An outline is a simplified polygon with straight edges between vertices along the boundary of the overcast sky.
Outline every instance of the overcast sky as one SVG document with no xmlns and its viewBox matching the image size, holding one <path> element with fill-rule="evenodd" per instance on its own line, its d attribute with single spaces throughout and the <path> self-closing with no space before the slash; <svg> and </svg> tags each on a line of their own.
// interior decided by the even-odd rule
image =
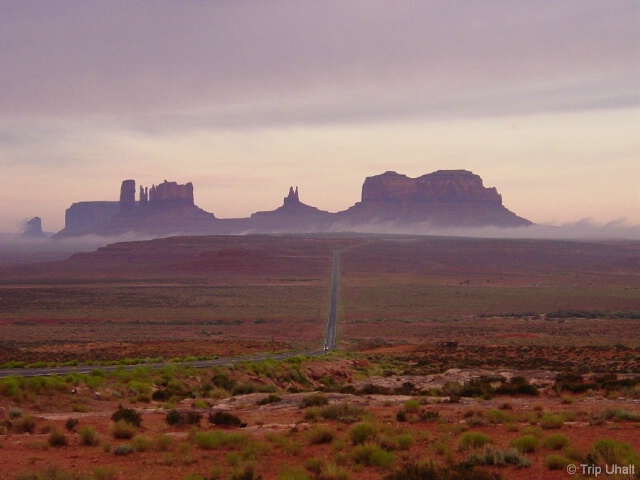
<svg viewBox="0 0 640 480">
<path fill-rule="evenodd" d="M 56 231 L 64 227 L 64 210 L 77 201 L 118 199 L 121 180 L 132 178 L 144 186 L 165 181 L 194 182 L 196 205 L 224 219 L 279 207 L 290 185 L 299 186 L 301 201 L 327 211 L 344 210 L 359 200 L 364 177 L 392 170 L 414 177 L 441 169 L 468 169 L 481 176 L 488 187 L 496 187 L 506 207 L 533 222 L 559 224 L 589 218 L 600 224 L 622 219 L 629 225 L 640 225 L 640 4 L 639 0 L 460 1 L 454 0 L 182 1 L 0 0 L 0 231 L 17 231 L 32 216 L 42 216 L 44 230 Z"/>
</svg>

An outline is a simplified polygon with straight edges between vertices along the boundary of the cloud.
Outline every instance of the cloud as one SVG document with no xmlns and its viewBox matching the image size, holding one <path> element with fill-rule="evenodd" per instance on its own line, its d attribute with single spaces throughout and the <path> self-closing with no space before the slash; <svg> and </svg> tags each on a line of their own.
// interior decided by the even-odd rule
<svg viewBox="0 0 640 480">
<path fill-rule="evenodd" d="M 160 0 L 155 2 L 50 1 L 5 3 L 0 8 L 0 55 L 2 60 L 0 101 L 5 116 L 51 116 L 114 117 L 137 128 L 236 128 L 248 125 L 351 122 L 438 115 L 469 116 L 558 109 L 606 108 L 639 104 L 636 64 L 640 28 L 637 1 L 628 0 L 604 4 L 598 1 L 537 2 L 533 3 L 436 1 L 213 2 Z"/>
</svg>

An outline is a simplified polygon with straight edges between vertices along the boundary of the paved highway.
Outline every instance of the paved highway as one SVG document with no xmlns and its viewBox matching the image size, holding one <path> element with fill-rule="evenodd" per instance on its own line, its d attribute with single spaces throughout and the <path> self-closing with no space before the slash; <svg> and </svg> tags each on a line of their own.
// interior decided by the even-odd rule
<svg viewBox="0 0 640 480">
<path fill-rule="evenodd" d="M 333 263 L 329 312 L 323 349 L 319 351 L 304 351 L 280 353 L 268 353 L 251 356 L 187 362 L 183 362 L 186 365 L 190 365 L 196 368 L 206 368 L 214 366 L 230 365 L 247 361 L 261 361 L 267 359 L 282 360 L 296 356 L 317 356 L 336 348 L 337 299 L 338 293 L 339 268 L 340 252 L 336 250 L 333 254 Z M 107 372 L 114 371 L 121 369 L 131 370 L 137 367 L 144 367 L 157 369 L 170 365 L 180 365 L 181 363 L 153 363 L 133 365 L 92 365 L 61 367 L 56 367 L 0 370 L 0 378 L 11 376 L 21 376 L 25 377 L 59 375 L 65 375 L 73 373 L 79 373 L 84 374 L 89 373 L 93 370 L 99 370 Z"/>
<path fill-rule="evenodd" d="M 324 349 L 325 352 L 336 348 L 337 313 L 338 286 L 339 274 L 340 251 L 335 251 L 333 254 L 333 264 L 331 288 L 330 303 L 327 325 L 325 336 Z"/>
</svg>

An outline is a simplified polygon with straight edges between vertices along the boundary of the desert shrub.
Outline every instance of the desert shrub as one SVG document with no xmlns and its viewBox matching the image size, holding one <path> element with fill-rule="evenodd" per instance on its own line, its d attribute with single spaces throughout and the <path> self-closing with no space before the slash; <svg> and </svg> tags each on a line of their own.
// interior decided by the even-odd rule
<svg viewBox="0 0 640 480">
<path fill-rule="evenodd" d="M 305 468 L 310 472 L 317 476 L 319 476 L 325 470 L 326 466 L 326 462 L 322 459 L 314 457 L 306 460 L 305 464 Z"/>
<path fill-rule="evenodd" d="M 457 394 L 462 397 L 474 397 L 486 399 L 492 398 L 495 392 L 495 390 L 492 385 L 494 383 L 505 379 L 502 377 L 494 377 L 484 376 L 472 380 L 462 386 Z"/>
<path fill-rule="evenodd" d="M 36 423 L 36 419 L 28 415 L 22 416 L 12 423 L 11 429 L 17 433 L 33 433 L 35 429 Z"/>
<path fill-rule="evenodd" d="M 320 419 L 321 415 L 321 411 L 320 407 L 311 407 L 304 410 L 304 417 L 305 421 L 310 421 L 314 422 Z"/>
<path fill-rule="evenodd" d="M 435 421 L 439 420 L 440 416 L 439 412 L 435 410 L 427 410 L 423 409 L 418 412 L 418 416 L 419 420 L 426 422 L 435 422 Z"/>
<path fill-rule="evenodd" d="M 260 405 L 265 405 L 273 403 L 280 402 L 282 399 L 279 395 L 275 394 L 269 394 L 268 396 L 264 398 L 257 402 L 257 405 L 262 406 Z"/>
<path fill-rule="evenodd" d="M 117 480 L 118 476 L 116 470 L 113 466 L 103 467 L 100 466 L 93 469 L 93 475 L 95 480 Z"/>
<path fill-rule="evenodd" d="M 487 465 L 498 466 L 513 465 L 519 468 L 528 468 L 531 464 L 530 460 L 518 450 L 514 448 L 503 450 L 493 446 L 487 445 L 482 453 L 474 453 L 469 458 L 469 462 L 475 465 Z"/>
<path fill-rule="evenodd" d="M 490 442 L 490 438 L 482 432 L 475 431 L 471 431 L 463 434 L 460 439 L 458 444 L 459 450 L 464 450 L 484 447 L 486 445 Z"/>
<path fill-rule="evenodd" d="M 211 424 L 223 426 L 241 426 L 242 422 L 239 417 L 233 414 L 223 411 L 218 411 L 214 412 L 210 412 L 208 419 Z"/>
<path fill-rule="evenodd" d="M 392 473 L 384 477 L 384 480 L 502 480 L 501 475 L 497 474 L 475 469 L 472 464 L 466 463 L 450 466 L 437 466 L 432 463 L 405 463 Z"/>
<path fill-rule="evenodd" d="M 58 448 L 66 446 L 68 442 L 65 434 L 55 429 L 50 432 L 48 440 L 49 446 Z"/>
<path fill-rule="evenodd" d="M 111 431 L 114 438 L 119 439 L 131 439 L 136 435 L 138 430 L 137 427 L 123 420 L 120 420 L 113 424 Z"/>
<path fill-rule="evenodd" d="M 198 425 L 199 427 L 202 417 L 202 413 L 190 411 L 186 412 L 181 412 L 173 409 L 166 413 L 165 422 L 169 425 L 173 426 L 194 425 Z"/>
<path fill-rule="evenodd" d="M 153 449 L 153 440 L 149 437 L 145 435 L 135 435 L 130 442 L 132 448 L 137 452 L 144 452 Z"/>
<path fill-rule="evenodd" d="M 636 422 L 640 421 L 640 414 L 634 411 L 623 409 L 613 409 L 611 410 L 606 410 L 604 413 L 608 419 L 612 419 L 617 422 Z"/>
<path fill-rule="evenodd" d="M 202 431 L 198 431 L 193 434 L 193 441 L 199 448 L 206 449 L 214 449 L 227 446 L 236 447 L 241 446 L 247 443 L 248 438 L 245 434 L 237 433 L 228 433 L 218 430 L 208 432 Z"/>
<path fill-rule="evenodd" d="M 327 396 L 321 393 L 315 393 L 304 396 L 298 403 L 298 407 L 302 409 L 315 406 L 324 406 L 328 404 L 329 400 Z"/>
<path fill-rule="evenodd" d="M 128 423 L 137 427 L 141 426 L 142 419 L 141 414 L 137 411 L 133 409 L 124 407 L 120 405 L 116 411 L 112 414 L 111 418 L 114 423 L 116 423 L 120 421 L 124 421 Z"/>
<path fill-rule="evenodd" d="M 65 423 L 65 427 L 69 432 L 73 431 L 78 424 L 79 422 L 79 420 L 75 418 L 68 418 Z"/>
<path fill-rule="evenodd" d="M 307 433 L 307 437 L 309 441 L 312 445 L 318 444 L 331 443 L 335 436 L 335 431 L 331 428 L 327 426 L 321 425 L 316 425 L 310 429 Z"/>
<path fill-rule="evenodd" d="M 530 384 L 525 377 L 517 376 L 512 378 L 509 382 L 503 384 L 494 390 L 496 394 L 507 395 L 524 395 L 537 396 L 539 392 L 536 386 Z"/>
<path fill-rule="evenodd" d="M 357 445 L 362 444 L 371 440 L 374 440 L 377 435 L 377 430 L 374 426 L 369 423 L 362 422 L 356 424 L 349 429 L 348 434 L 351 441 L 353 445 Z"/>
<path fill-rule="evenodd" d="M 547 437 L 543 442 L 543 447 L 548 449 L 555 450 L 560 450 L 564 448 L 569 444 L 569 440 L 566 436 L 562 434 L 556 433 L 557 434 L 552 434 Z"/>
<path fill-rule="evenodd" d="M 230 392 L 235 386 L 237 382 L 226 375 L 222 374 L 217 374 L 212 377 L 211 381 L 216 387 L 221 388 Z"/>
<path fill-rule="evenodd" d="M 508 414 L 502 410 L 496 409 L 490 409 L 486 412 L 485 417 L 490 423 L 497 424 L 506 423 L 512 421 L 512 417 Z"/>
<path fill-rule="evenodd" d="M 420 404 L 418 400 L 412 399 L 408 399 L 410 400 L 405 401 L 403 405 L 402 410 L 406 413 L 417 413 L 420 408 Z"/>
<path fill-rule="evenodd" d="M 159 434 L 154 437 L 153 442 L 154 449 L 158 451 L 168 451 L 173 442 L 173 438 L 166 434 Z"/>
<path fill-rule="evenodd" d="M 96 430 L 92 427 L 88 426 L 84 426 L 79 429 L 80 444 L 86 446 L 93 446 L 98 445 L 99 439 Z"/>
<path fill-rule="evenodd" d="M 113 454 L 117 456 L 125 456 L 130 454 L 134 452 L 134 448 L 129 445 L 125 444 L 120 444 L 122 445 L 119 445 L 113 449 Z"/>
<path fill-rule="evenodd" d="M 278 480 L 310 480 L 310 478 L 306 472 L 302 469 L 298 467 L 287 467 L 284 471 L 279 473 Z"/>
<path fill-rule="evenodd" d="M 608 439 L 600 439 L 595 442 L 587 456 L 586 463 L 602 465 L 625 465 L 634 464 L 636 468 L 640 468 L 640 455 L 634 451 L 629 443 Z"/>
<path fill-rule="evenodd" d="M 540 443 L 539 439 L 533 435 L 527 434 L 529 435 L 524 435 L 512 440 L 511 445 L 520 452 L 525 453 L 531 453 L 535 451 L 539 447 Z"/>
<path fill-rule="evenodd" d="M 401 409 L 396 414 L 396 420 L 399 422 L 403 422 L 407 421 L 407 415 L 405 411 Z"/>
<path fill-rule="evenodd" d="M 325 406 L 320 413 L 323 418 L 327 420 L 336 420 L 345 423 L 353 423 L 359 421 L 362 417 L 364 413 L 364 409 L 361 407 L 356 405 L 352 405 L 348 403 L 342 403 L 338 404 Z"/>
<path fill-rule="evenodd" d="M 389 468 L 393 465 L 395 458 L 394 454 L 381 448 L 380 446 L 369 443 L 358 445 L 352 450 L 351 457 L 356 464 L 367 466 L 372 466 L 384 468 Z"/>
<path fill-rule="evenodd" d="M 408 450 L 413 446 L 414 442 L 414 438 L 411 434 L 407 433 L 403 434 L 401 434 L 397 437 L 398 447 L 401 450 Z"/>
<path fill-rule="evenodd" d="M 19 474 L 15 477 L 15 480 L 90 480 L 90 477 L 80 472 L 69 472 L 59 467 L 49 467 L 39 473 L 31 472 L 24 472 Z"/>
<path fill-rule="evenodd" d="M 570 463 L 571 465 L 571 460 L 562 455 L 558 454 L 550 454 L 545 459 L 545 463 L 549 470 L 564 470 Z"/>
<path fill-rule="evenodd" d="M 269 384 L 264 384 L 249 382 L 237 384 L 231 389 L 231 394 L 234 396 L 251 394 L 252 393 L 273 393 L 278 389 L 274 386 Z"/>
<path fill-rule="evenodd" d="M 243 472 L 232 474 L 229 480 L 262 480 L 263 477 L 260 475 L 256 475 L 252 467 L 247 467 Z"/>
<path fill-rule="evenodd" d="M 565 420 L 563 416 L 559 414 L 547 413 L 540 417 L 539 421 L 540 425 L 543 429 L 554 429 L 561 428 L 563 425 Z"/>
<path fill-rule="evenodd" d="M 23 416 L 23 410 L 17 407 L 10 407 L 8 411 L 8 415 L 10 419 L 15 419 L 19 418 Z"/>
</svg>

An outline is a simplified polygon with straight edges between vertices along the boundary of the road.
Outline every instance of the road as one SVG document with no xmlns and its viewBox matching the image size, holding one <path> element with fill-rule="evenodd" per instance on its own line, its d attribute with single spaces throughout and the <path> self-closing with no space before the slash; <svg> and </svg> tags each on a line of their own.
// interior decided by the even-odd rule
<svg viewBox="0 0 640 480">
<path fill-rule="evenodd" d="M 260 361 L 268 359 L 282 360 L 296 356 L 318 356 L 336 348 L 337 308 L 340 251 L 334 251 L 333 256 L 333 263 L 330 302 L 329 311 L 323 349 L 318 351 L 313 350 L 281 353 L 267 353 L 251 356 L 218 359 L 187 362 L 183 364 L 198 368 L 208 368 L 214 366 L 232 365 L 237 363 L 249 361 Z M 63 375 L 74 373 L 86 374 L 94 370 L 99 370 L 107 372 L 116 371 L 120 369 L 131 370 L 137 367 L 144 367 L 154 369 L 162 368 L 168 365 L 182 365 L 177 362 L 173 363 L 166 362 L 162 363 L 150 363 L 134 365 L 83 365 L 79 366 L 13 369 L 0 370 L 0 378 L 15 376 L 31 377 L 38 376 Z"/>
<path fill-rule="evenodd" d="M 326 330 L 325 336 L 324 349 L 325 352 L 336 348 L 337 313 L 338 286 L 339 274 L 340 251 L 335 251 L 333 254 L 333 263 L 331 289 L 330 304 Z"/>
</svg>

